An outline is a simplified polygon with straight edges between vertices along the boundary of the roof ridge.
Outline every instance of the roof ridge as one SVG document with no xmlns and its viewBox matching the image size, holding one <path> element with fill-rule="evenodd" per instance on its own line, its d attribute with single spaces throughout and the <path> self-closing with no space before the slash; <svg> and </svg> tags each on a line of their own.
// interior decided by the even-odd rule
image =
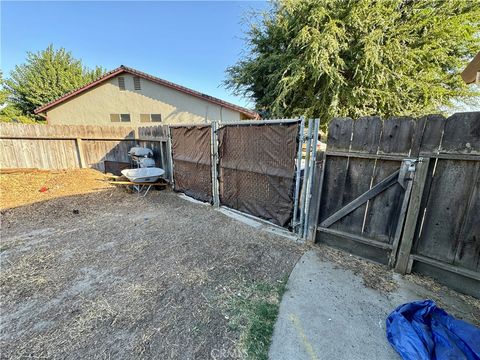
<svg viewBox="0 0 480 360">
<path fill-rule="evenodd" d="M 146 79 L 182 92 L 205 100 L 230 109 L 237 111 L 254 118 L 260 118 L 259 114 L 253 110 L 248 109 L 235 104 L 230 103 L 224 100 L 200 92 L 172 82 L 124 65 L 120 65 L 119 67 L 112 70 L 92 81 L 59 97 L 36 108 L 34 111 L 37 114 L 68 99 L 69 98 L 79 94 L 121 73 L 126 72 L 131 74 L 140 76 Z"/>
</svg>

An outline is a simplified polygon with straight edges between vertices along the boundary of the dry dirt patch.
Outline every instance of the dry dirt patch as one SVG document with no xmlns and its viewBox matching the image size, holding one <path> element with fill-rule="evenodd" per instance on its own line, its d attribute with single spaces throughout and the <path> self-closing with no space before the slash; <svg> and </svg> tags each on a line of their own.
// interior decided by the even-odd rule
<svg viewBox="0 0 480 360">
<path fill-rule="evenodd" d="M 93 192 L 111 187 L 107 182 L 102 182 L 97 180 L 102 178 L 103 174 L 95 170 L 89 169 L 82 169 L 60 170 L 53 171 L 34 169 L 12 169 L 12 170 L 0 170 L 0 209 L 11 208 L 64 196 L 75 195 Z"/>
<path fill-rule="evenodd" d="M 241 331 L 230 323 L 231 312 L 225 309 L 228 289 L 245 288 L 244 284 L 260 284 L 274 288 L 289 274 L 304 249 L 291 241 L 253 228 L 229 218 L 205 205 L 192 204 L 169 191 L 152 191 L 145 199 L 119 189 L 108 189 L 103 191 L 76 196 L 62 197 L 2 211 L 0 291 L 0 304 L 2 311 L 0 330 L 2 358 L 101 358 L 130 359 L 146 358 L 167 359 L 209 359 L 214 350 L 231 352 L 242 344 Z"/>
</svg>

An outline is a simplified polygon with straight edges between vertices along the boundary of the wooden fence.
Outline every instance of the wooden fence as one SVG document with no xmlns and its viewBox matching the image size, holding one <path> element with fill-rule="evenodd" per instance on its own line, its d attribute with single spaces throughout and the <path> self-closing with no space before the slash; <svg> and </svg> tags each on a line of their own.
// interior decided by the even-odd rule
<svg viewBox="0 0 480 360">
<path fill-rule="evenodd" d="M 436 114 L 419 119 L 405 118 L 394 118 L 384 121 L 376 117 L 362 118 L 354 121 L 350 119 L 335 119 L 330 123 L 322 176 L 318 177 L 317 187 L 321 189 L 316 205 L 318 214 L 316 241 L 326 243 L 387 264 L 402 273 L 416 271 L 435 277 L 464 292 L 480 297 L 480 112 L 455 114 L 447 119 Z"/>
<path fill-rule="evenodd" d="M 143 127 L 79 125 L 75 126 L 59 125 L 26 125 L 4 123 L 0 125 L 0 168 L 25 168 L 58 169 L 92 167 L 104 172 L 110 166 L 114 168 L 116 163 L 127 165 L 130 161 L 127 154 L 129 149 L 134 146 L 145 146 L 151 148 L 154 152 L 157 165 L 166 171 L 165 178 L 171 178 L 171 172 L 169 164 L 170 151 L 168 126 Z"/>
<path fill-rule="evenodd" d="M 432 276 L 461 291 L 480 297 L 480 112 L 456 114 L 446 119 L 441 116 L 433 115 L 418 119 L 399 117 L 383 121 L 376 116 L 357 119 L 335 119 L 330 123 L 326 149 L 317 181 L 312 188 L 309 215 L 314 228 L 307 230 L 316 240 L 386 264 L 402 273 L 415 271 Z M 109 162 L 129 163 L 127 153 L 130 147 L 137 145 L 151 147 L 155 152 L 157 164 L 166 170 L 166 177 L 172 180 L 169 128 L 165 126 L 145 127 L 83 126 L 55 126 L 0 124 L 0 168 L 24 167 L 49 169 L 91 167 L 103 170 Z"/>
</svg>

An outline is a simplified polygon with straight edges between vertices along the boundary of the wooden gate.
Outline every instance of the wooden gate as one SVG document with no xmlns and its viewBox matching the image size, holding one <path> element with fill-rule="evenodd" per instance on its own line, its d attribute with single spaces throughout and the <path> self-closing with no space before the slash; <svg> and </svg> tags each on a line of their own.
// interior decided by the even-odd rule
<svg viewBox="0 0 480 360">
<path fill-rule="evenodd" d="M 388 265 L 403 273 L 414 270 L 445 280 L 449 285 L 468 293 L 479 295 L 480 223 L 479 218 L 480 200 L 479 181 L 480 151 L 480 112 L 456 114 L 448 119 L 434 114 L 417 120 L 410 118 L 393 118 L 383 121 L 377 117 L 367 117 L 356 120 L 348 119 L 335 119 L 330 123 L 322 176 L 319 183 L 320 193 L 316 240 Z"/>
<path fill-rule="evenodd" d="M 387 264 L 393 260 L 392 251 L 399 238 L 398 230 L 402 225 L 400 218 L 402 204 L 408 201 L 408 180 L 410 173 L 404 172 L 407 162 L 403 159 L 411 158 L 412 142 L 416 124 L 412 119 L 402 118 L 394 118 L 384 122 L 378 117 L 366 117 L 354 121 L 350 119 L 335 119 L 330 123 L 327 143 L 317 240 L 329 244 L 351 251 L 365 257 Z"/>
</svg>

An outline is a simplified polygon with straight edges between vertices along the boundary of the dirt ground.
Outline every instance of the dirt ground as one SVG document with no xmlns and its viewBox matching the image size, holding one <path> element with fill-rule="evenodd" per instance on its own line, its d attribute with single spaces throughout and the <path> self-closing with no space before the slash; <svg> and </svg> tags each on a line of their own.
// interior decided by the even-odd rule
<svg viewBox="0 0 480 360">
<path fill-rule="evenodd" d="M 16 169 L 8 170 L 2 169 L 0 173 L 0 209 L 5 209 L 65 196 L 89 193 L 105 189 L 111 187 L 107 182 L 100 182 L 97 180 L 103 178 L 103 174 L 97 171 L 90 169 L 83 169 L 61 170 L 53 171 L 34 169 Z"/>
<path fill-rule="evenodd" d="M 288 275 L 303 251 L 301 246 L 281 237 L 258 230 L 234 220 L 206 205 L 192 204 L 170 191 L 153 191 L 143 199 L 120 189 L 110 189 L 95 193 L 58 198 L 2 211 L 1 248 L 1 358 L 84 358 L 117 359 L 143 358 L 208 359 L 213 352 L 230 351 L 237 347 L 241 335 L 238 328 L 230 326 L 227 304 L 253 283 L 277 285 Z"/>
<path fill-rule="evenodd" d="M 4 174 L 0 176 L 2 215 L 0 250 L 0 357 L 9 359 L 32 358 L 159 359 L 188 359 L 241 358 L 245 355 L 241 350 L 244 343 L 255 344 L 256 338 L 244 332 L 246 316 L 257 317 L 264 307 L 252 308 L 251 304 L 276 304 L 275 292 L 280 288 L 300 257 L 308 248 L 285 238 L 252 227 L 230 218 L 209 206 L 188 202 L 169 190 L 153 191 L 143 198 L 98 181 L 102 174 L 89 170 L 76 171 L 36 172 L 23 179 L 21 173 Z M 396 290 L 392 272 L 384 267 L 327 247 L 320 247 L 323 257 L 337 266 L 349 269 L 362 275 L 365 286 L 387 293 Z M 440 286 L 427 278 L 409 275 L 409 279 L 435 291 L 440 306 L 444 293 L 473 305 L 476 315 L 480 308 L 479 300 L 467 297 Z M 49 189 L 44 192 L 38 191 L 43 185 Z"/>
</svg>

